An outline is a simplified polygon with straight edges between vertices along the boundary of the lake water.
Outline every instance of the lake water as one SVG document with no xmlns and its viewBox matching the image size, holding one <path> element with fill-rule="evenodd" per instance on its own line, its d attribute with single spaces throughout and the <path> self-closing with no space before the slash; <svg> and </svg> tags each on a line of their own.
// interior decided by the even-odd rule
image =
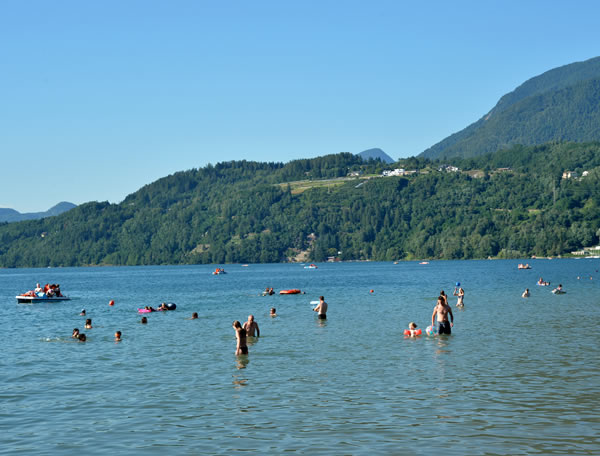
<svg viewBox="0 0 600 456">
<path fill-rule="evenodd" d="M 531 260 L 532 270 L 517 270 L 517 261 L 441 261 L 423 265 L 415 263 L 350 263 L 322 264 L 314 271 L 298 265 L 225 265 L 228 275 L 212 276 L 214 266 L 126 267 L 0 270 L 0 327 L 4 340 L 0 368 L 0 454 L 9 454 L 283 454 L 454 454 L 459 455 L 600 454 L 600 408 L 599 305 L 600 259 L 560 260 Z M 452 336 L 405 339 L 402 332 L 412 320 L 423 329 L 429 324 L 436 297 L 441 288 L 451 293 L 457 280 L 466 290 L 464 311 L 453 306 L 455 321 Z M 16 305 L 15 295 L 35 287 L 36 282 L 60 283 L 64 293 L 76 298 L 68 303 Z M 236 358 L 233 319 L 243 322 L 254 313 L 262 336 L 249 345 L 250 356 Z M 137 307 L 160 304 L 163 300 L 177 303 L 177 311 L 147 314 L 148 325 L 141 325 Z M 326 322 L 317 321 L 310 302 L 324 295 L 330 306 Z M 307 294 L 263 297 L 259 293 L 268 286 L 280 289 L 300 288 Z M 562 283 L 567 293 L 556 297 L 549 287 L 535 286 L 540 275 L 554 284 Z M 69 335 L 76 326 L 88 335 L 87 343 L 73 342 Z M 93 329 L 83 330 L 82 307 L 93 321 Z M 124 339 L 116 344 L 113 334 L 121 329 Z M 531 289 L 531 298 L 520 298 L 525 287 Z M 277 307 L 277 318 L 269 318 L 269 308 Z M 200 314 L 197 320 L 188 319 L 194 311 Z"/>
</svg>

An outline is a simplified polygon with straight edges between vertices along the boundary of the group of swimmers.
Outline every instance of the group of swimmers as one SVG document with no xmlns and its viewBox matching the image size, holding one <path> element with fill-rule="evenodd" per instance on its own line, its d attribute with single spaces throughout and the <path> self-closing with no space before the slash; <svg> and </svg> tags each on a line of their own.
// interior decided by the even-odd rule
<svg viewBox="0 0 600 456">
<path fill-rule="evenodd" d="M 80 332 L 79 328 L 74 328 L 71 337 L 78 340 L 80 342 L 86 342 L 87 338 L 86 334 Z M 86 317 L 84 329 L 92 329 L 92 319 Z M 116 331 L 114 336 L 116 342 L 120 342 L 122 335 L 121 331 Z M 157 308 L 160 310 L 170 310 L 167 303 L 163 303 Z M 143 316 L 140 322 L 142 324 L 147 324 L 148 322 L 147 317 Z M 198 319 L 198 313 L 195 311 L 190 319 Z M 86 310 L 82 309 L 79 315 L 82 316 L 86 316 Z M 146 306 L 145 309 L 152 309 L 149 311 L 156 311 L 157 309 L 155 309 L 150 306 Z"/>
</svg>

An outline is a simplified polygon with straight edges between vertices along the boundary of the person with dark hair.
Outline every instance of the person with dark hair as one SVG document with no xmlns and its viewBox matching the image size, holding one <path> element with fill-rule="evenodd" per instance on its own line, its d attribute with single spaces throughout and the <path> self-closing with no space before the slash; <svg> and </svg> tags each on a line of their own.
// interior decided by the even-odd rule
<svg viewBox="0 0 600 456">
<path fill-rule="evenodd" d="M 438 334 L 444 334 L 451 335 L 451 327 L 453 327 L 453 317 L 452 310 L 444 296 L 440 295 L 437 300 L 437 303 L 434 309 L 432 314 L 431 321 L 432 326 L 434 326 L 437 317 L 438 329 Z M 450 321 L 448 320 L 448 316 L 450 316 Z"/>
<path fill-rule="evenodd" d="M 86 342 L 86 335 L 84 333 L 80 333 L 78 336 L 78 341 L 81 342 Z"/>
<path fill-rule="evenodd" d="M 320 296 L 319 300 L 319 304 L 313 309 L 316 312 L 318 312 L 318 318 L 324 320 L 327 318 L 326 314 L 328 309 L 328 305 L 324 300 L 324 296 Z"/>
<path fill-rule="evenodd" d="M 198 319 L 198 313 L 196 312 L 195 311 L 192 315 L 191 319 Z"/>
<path fill-rule="evenodd" d="M 116 331 L 115 334 L 115 341 L 121 341 L 121 335 L 122 335 L 121 331 Z"/>
<path fill-rule="evenodd" d="M 247 336 L 246 331 L 242 326 L 238 320 L 234 321 L 232 326 L 236 332 L 236 340 L 237 342 L 235 355 L 242 355 L 240 354 L 248 355 L 248 349 L 246 340 Z"/>
<path fill-rule="evenodd" d="M 147 319 L 146 317 L 142 317 L 141 319 L 141 323 L 143 324 L 147 324 Z"/>
<path fill-rule="evenodd" d="M 271 317 L 275 317 L 277 316 L 276 311 L 276 309 L 275 308 L 271 308 L 270 311 L 270 315 Z"/>
<path fill-rule="evenodd" d="M 86 319 L 85 325 L 85 329 L 91 329 L 92 327 L 92 320 L 88 318 L 89 319 Z"/>
<path fill-rule="evenodd" d="M 77 328 L 75 328 L 73 329 L 72 338 L 78 338 L 79 334 L 79 329 Z"/>
</svg>

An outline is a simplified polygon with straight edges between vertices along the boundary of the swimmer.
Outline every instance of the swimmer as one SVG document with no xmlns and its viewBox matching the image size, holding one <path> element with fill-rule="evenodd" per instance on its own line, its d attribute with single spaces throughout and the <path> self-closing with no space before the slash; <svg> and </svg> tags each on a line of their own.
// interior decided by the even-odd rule
<svg viewBox="0 0 600 456">
<path fill-rule="evenodd" d="M 86 310 L 84 309 L 82 309 L 80 315 L 81 316 L 86 316 Z"/>
<path fill-rule="evenodd" d="M 246 339 L 246 330 L 242 326 L 238 320 L 234 321 L 232 326 L 236 332 L 236 350 L 235 352 L 236 356 L 243 354 L 248 355 L 248 349 Z"/>
<path fill-rule="evenodd" d="M 318 318 L 324 320 L 328 317 L 326 315 L 328 308 L 328 304 L 324 301 L 324 296 L 320 296 L 319 300 L 319 304 L 313 309 L 313 311 L 318 312 Z"/>
<path fill-rule="evenodd" d="M 70 337 L 74 338 L 78 338 L 78 337 L 80 333 L 79 334 L 79 330 L 78 328 L 74 328 L 73 331 L 72 336 Z"/>
<path fill-rule="evenodd" d="M 81 342 L 86 342 L 86 335 L 84 333 L 80 333 L 78 336 L 78 341 Z"/>
<path fill-rule="evenodd" d="M 85 329 L 91 329 L 92 327 L 92 320 L 90 319 L 86 319 L 85 325 Z"/>
<path fill-rule="evenodd" d="M 122 335 L 121 331 L 116 331 L 115 334 L 115 341 L 121 341 L 121 335 Z"/>
<path fill-rule="evenodd" d="M 459 286 L 458 291 L 455 287 L 453 295 L 458 297 L 457 303 L 456 306 L 459 307 L 464 307 L 464 295 L 465 293 L 463 288 Z"/>
<path fill-rule="evenodd" d="M 163 302 L 158 308 L 158 310 L 160 310 L 164 311 L 169 310 L 166 304 L 166 303 Z"/>
<path fill-rule="evenodd" d="M 528 288 L 522 293 L 522 297 L 525 298 L 531 297 L 530 296 L 530 292 Z"/>
<path fill-rule="evenodd" d="M 141 324 L 147 324 L 147 319 L 146 317 L 142 317 L 141 320 Z"/>
<path fill-rule="evenodd" d="M 409 325 L 410 337 L 417 337 L 417 326 L 414 322 L 410 322 Z"/>
<path fill-rule="evenodd" d="M 192 315 L 191 319 L 198 319 L 198 313 L 196 312 L 195 311 Z"/>
<path fill-rule="evenodd" d="M 245 329 L 247 336 L 252 337 L 260 337 L 260 331 L 258 325 L 254 320 L 254 316 L 253 315 L 249 315 L 248 317 L 248 321 L 244 323 L 243 328 Z"/>
<path fill-rule="evenodd" d="M 441 294 L 438 298 L 436 306 L 434 308 L 431 319 L 431 325 L 434 326 L 437 317 L 438 329 L 438 333 L 450 335 L 451 333 L 451 329 L 453 326 L 453 316 L 451 308 L 447 303 L 443 296 Z M 448 321 L 448 314 L 450 317 L 450 321 Z"/>
<path fill-rule="evenodd" d="M 270 311 L 270 315 L 271 317 L 275 317 L 277 316 L 276 311 L 276 309 L 275 308 L 271 308 Z"/>
<path fill-rule="evenodd" d="M 447 306 L 448 303 L 448 298 L 443 289 L 442 291 L 441 289 L 439 297 L 443 298 L 444 301 Z"/>
<path fill-rule="evenodd" d="M 552 293 L 559 294 L 566 293 L 563 291 L 562 284 L 559 284 L 558 287 L 553 290 Z"/>
</svg>

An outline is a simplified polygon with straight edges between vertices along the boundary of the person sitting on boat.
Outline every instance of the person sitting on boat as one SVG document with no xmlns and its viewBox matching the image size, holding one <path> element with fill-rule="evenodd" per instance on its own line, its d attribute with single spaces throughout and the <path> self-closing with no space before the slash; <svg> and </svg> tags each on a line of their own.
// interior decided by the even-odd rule
<svg viewBox="0 0 600 456">
<path fill-rule="evenodd" d="M 37 283 L 35 288 L 34 291 L 36 294 L 41 292 L 43 291 L 39 283 Z"/>
<path fill-rule="evenodd" d="M 55 296 L 55 290 L 49 287 L 47 291 L 46 290 L 46 295 L 49 299 L 50 298 Z"/>
</svg>

